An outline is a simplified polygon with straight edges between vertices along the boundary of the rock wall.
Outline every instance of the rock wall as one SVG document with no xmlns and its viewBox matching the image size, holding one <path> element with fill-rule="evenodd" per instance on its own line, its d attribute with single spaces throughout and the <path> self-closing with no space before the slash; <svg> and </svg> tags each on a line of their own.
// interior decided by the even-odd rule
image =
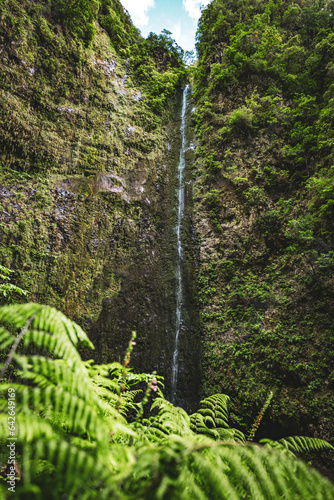
<svg viewBox="0 0 334 500">
<path fill-rule="evenodd" d="M 176 253 L 176 171 L 179 157 L 181 88 L 170 99 L 162 112 L 154 113 L 147 93 L 136 80 L 132 67 L 139 63 L 115 48 L 107 32 L 95 23 L 96 35 L 87 48 L 60 25 L 55 24 L 46 4 L 22 5 L 13 0 L 6 0 L 1 11 L 0 33 L 2 45 L 0 56 L 1 86 L 0 221 L 0 263 L 15 270 L 13 282 L 29 291 L 28 300 L 52 305 L 63 311 L 85 329 L 95 345 L 95 352 L 82 352 L 85 358 L 93 357 L 100 363 L 123 359 L 132 331 L 137 331 L 137 345 L 133 352 L 131 363 L 135 370 L 150 372 L 154 370 L 166 377 L 166 393 L 168 397 L 175 321 L 175 285 L 174 264 Z M 181 376 L 182 387 L 188 387 L 185 406 L 192 407 L 197 397 L 195 364 Z M 23 25 L 19 35 L 14 39 L 11 25 L 14 21 Z M 150 74 L 153 89 L 157 76 Z M 167 82 L 170 76 L 162 74 Z"/>
<path fill-rule="evenodd" d="M 247 430 L 259 412 L 270 390 L 274 390 L 274 398 L 264 417 L 264 422 L 280 430 L 281 435 L 304 434 L 332 440 L 334 427 L 333 274 L 333 127 L 326 121 L 332 114 L 333 77 L 329 72 L 333 59 L 329 51 L 333 26 L 332 5 L 322 11 L 316 2 L 270 2 L 260 1 L 238 2 L 213 0 L 203 12 L 199 25 L 198 38 L 199 61 L 195 71 L 196 128 L 199 145 L 196 153 L 194 195 L 195 218 L 200 244 L 200 266 L 197 279 L 201 311 L 202 355 L 201 392 L 203 396 L 219 392 L 230 395 L 234 422 Z"/>
</svg>

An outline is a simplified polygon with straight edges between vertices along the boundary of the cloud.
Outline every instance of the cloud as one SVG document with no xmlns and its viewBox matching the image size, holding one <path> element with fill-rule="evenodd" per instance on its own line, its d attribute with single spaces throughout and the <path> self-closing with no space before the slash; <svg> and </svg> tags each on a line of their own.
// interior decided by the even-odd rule
<svg viewBox="0 0 334 500">
<path fill-rule="evenodd" d="M 212 0 L 183 0 L 183 5 L 189 16 L 196 20 L 198 20 L 201 14 L 200 7 L 203 6 L 207 6 L 210 2 Z"/>
<path fill-rule="evenodd" d="M 193 50 L 194 48 L 194 35 L 192 30 L 183 30 L 181 26 L 181 22 L 178 22 L 171 27 L 172 37 L 173 38 L 174 38 L 178 45 L 179 45 L 185 50 Z"/>
<path fill-rule="evenodd" d="M 149 20 L 149 16 L 148 18 L 147 12 L 150 8 L 154 7 L 154 0 L 140 0 L 140 2 L 137 0 L 121 0 L 121 2 L 127 11 L 128 11 L 135 26 L 139 26 L 139 27 L 148 25 Z"/>
</svg>

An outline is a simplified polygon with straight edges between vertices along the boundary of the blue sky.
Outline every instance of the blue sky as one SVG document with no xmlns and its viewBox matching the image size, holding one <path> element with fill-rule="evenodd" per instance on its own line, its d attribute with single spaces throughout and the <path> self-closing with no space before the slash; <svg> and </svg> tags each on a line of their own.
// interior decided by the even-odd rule
<svg viewBox="0 0 334 500">
<path fill-rule="evenodd" d="M 195 42 L 195 35 L 197 27 L 197 23 L 200 16 L 200 7 L 208 5 L 211 0 L 121 0 L 121 2 L 128 11 L 134 24 L 141 32 L 145 38 L 151 31 L 160 34 L 164 28 L 172 32 L 172 36 L 181 47 L 185 50 L 193 50 Z"/>
</svg>

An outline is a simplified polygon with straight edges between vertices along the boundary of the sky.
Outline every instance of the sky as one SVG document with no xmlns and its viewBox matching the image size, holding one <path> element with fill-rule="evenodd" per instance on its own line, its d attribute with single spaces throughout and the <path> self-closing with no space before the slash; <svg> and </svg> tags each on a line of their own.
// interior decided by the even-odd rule
<svg viewBox="0 0 334 500">
<path fill-rule="evenodd" d="M 151 31 L 159 35 L 164 28 L 172 32 L 172 36 L 181 47 L 185 50 L 195 50 L 195 36 L 197 27 L 197 23 L 200 16 L 200 7 L 208 5 L 211 0 L 121 0 L 121 2 L 129 13 L 134 24 L 141 32 L 142 36 L 146 37 Z"/>
</svg>

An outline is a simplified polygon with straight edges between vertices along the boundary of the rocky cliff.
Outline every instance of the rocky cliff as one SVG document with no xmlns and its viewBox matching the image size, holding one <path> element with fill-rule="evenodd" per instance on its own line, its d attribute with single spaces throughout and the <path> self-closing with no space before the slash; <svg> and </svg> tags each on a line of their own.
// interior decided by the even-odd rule
<svg viewBox="0 0 334 500">
<path fill-rule="evenodd" d="M 233 399 L 234 410 L 250 422 L 259 410 L 269 391 L 274 390 L 275 396 L 267 416 L 275 423 L 270 430 L 277 436 L 286 433 L 307 433 L 329 439 L 333 437 L 334 373 L 333 328 L 333 132 L 331 117 L 333 110 L 333 6 L 331 2 L 238 1 L 234 2 L 214 0 L 203 12 L 198 31 L 199 60 L 195 73 L 196 127 L 199 140 L 194 178 L 196 222 L 199 233 L 201 263 L 197 281 L 200 294 L 203 355 L 202 395 L 217 392 L 228 393 Z"/>
<path fill-rule="evenodd" d="M 134 368 L 146 372 L 155 370 L 166 377 L 166 391 L 168 395 L 175 321 L 175 266 L 176 176 L 180 137 L 179 133 L 181 90 L 185 69 L 176 47 L 167 49 L 164 36 L 145 42 L 118 1 L 82 2 L 79 21 L 76 26 L 72 26 L 72 11 L 67 11 L 62 2 L 19 2 L 8 0 L 1 4 L 1 40 L 0 67 L 2 78 L 0 94 L 1 106 L 1 169 L 0 206 L 1 228 L 0 259 L 2 264 L 15 270 L 15 282 L 29 291 L 29 300 L 47 303 L 59 308 L 85 328 L 95 345 L 95 358 L 100 362 L 122 359 L 133 330 L 137 330 L 137 345 L 132 358 Z M 179 379 L 188 395 L 188 408 L 192 408 L 197 398 L 197 360 L 195 351 L 188 347 L 187 356 L 194 361 Z M 68 9 L 75 8 L 74 2 L 68 2 Z"/>
</svg>

